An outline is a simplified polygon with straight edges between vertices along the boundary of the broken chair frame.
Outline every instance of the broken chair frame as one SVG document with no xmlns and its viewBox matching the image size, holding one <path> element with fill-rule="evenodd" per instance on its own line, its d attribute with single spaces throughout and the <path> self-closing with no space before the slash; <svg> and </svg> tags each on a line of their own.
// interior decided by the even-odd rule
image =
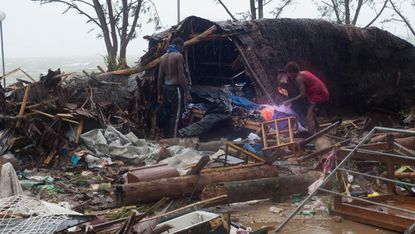
<svg viewBox="0 0 415 234">
<path fill-rule="evenodd" d="M 261 124 L 261 128 L 263 144 L 264 145 L 263 152 L 269 152 L 286 147 L 290 148 L 293 152 L 295 157 L 299 151 L 299 147 L 298 143 L 294 139 L 294 131 L 298 129 L 298 125 L 296 119 L 293 115 L 289 117 L 281 118 L 269 121 L 263 122 Z M 280 129 L 278 125 L 283 122 L 287 122 L 287 129 Z M 288 136 L 288 143 L 282 141 L 282 136 Z M 273 139 L 269 138 L 275 138 L 275 144 L 271 145 L 269 144 L 273 143 Z M 274 132 L 271 131 L 274 130 Z"/>
</svg>

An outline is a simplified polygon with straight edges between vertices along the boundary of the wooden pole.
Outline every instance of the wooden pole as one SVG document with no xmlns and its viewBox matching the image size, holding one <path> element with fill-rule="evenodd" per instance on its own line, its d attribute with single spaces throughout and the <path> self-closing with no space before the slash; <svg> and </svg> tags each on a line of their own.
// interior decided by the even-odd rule
<svg viewBox="0 0 415 234">
<path fill-rule="evenodd" d="M 157 200 L 164 197 L 178 198 L 192 194 L 199 194 L 205 186 L 221 182 L 232 181 L 255 179 L 278 176 L 278 172 L 277 168 L 269 165 L 264 165 L 262 166 L 224 171 L 205 173 L 198 175 L 189 175 L 141 182 L 116 186 L 114 192 L 116 202 L 126 205 L 127 204 L 134 204 L 140 202 L 148 202 Z"/>
<path fill-rule="evenodd" d="M 264 178 L 262 179 L 248 180 L 229 182 L 224 182 L 206 186 L 201 195 L 202 199 L 207 199 L 223 195 L 227 195 L 228 199 L 223 202 L 226 203 L 243 202 L 245 201 L 270 198 L 276 198 L 296 194 L 302 194 L 307 193 L 309 186 L 321 176 L 321 173 L 311 172 L 301 175 Z"/>
<path fill-rule="evenodd" d="M 147 64 L 143 66 L 141 65 L 137 67 L 128 69 L 119 70 L 111 72 L 110 71 L 111 74 L 120 75 L 129 75 L 141 72 L 154 67 L 158 65 L 161 61 L 161 57 L 158 57 Z M 197 35 L 184 43 L 184 47 L 187 47 L 194 44 L 198 43 L 204 39 L 205 38 L 217 31 L 217 26 L 213 25 L 205 31 L 200 34 Z"/>
<path fill-rule="evenodd" d="M 19 120 L 18 118 L 16 125 L 16 128 L 19 128 L 21 123 L 21 117 L 24 115 L 26 107 L 27 102 L 29 95 L 30 87 L 32 86 L 28 85 L 27 84 L 25 91 L 22 102 L 20 110 L 18 116 Z"/>
</svg>

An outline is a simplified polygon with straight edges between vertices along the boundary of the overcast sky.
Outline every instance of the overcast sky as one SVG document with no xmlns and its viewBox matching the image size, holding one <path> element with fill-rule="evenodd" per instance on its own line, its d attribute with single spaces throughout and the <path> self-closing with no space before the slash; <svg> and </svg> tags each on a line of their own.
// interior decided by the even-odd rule
<svg viewBox="0 0 415 234">
<path fill-rule="evenodd" d="M 95 25 L 87 24 L 85 18 L 73 12 L 62 14 L 64 7 L 58 4 L 50 4 L 41 6 L 37 3 L 27 0 L 0 0 L 0 10 L 5 12 L 8 15 L 3 23 L 6 57 L 46 57 L 69 56 L 100 56 L 105 55 L 105 49 L 103 41 L 96 38 L 96 32 L 87 33 Z M 181 0 L 181 13 L 182 19 L 187 16 L 195 15 L 213 20 L 225 20 L 229 18 L 223 8 L 215 3 L 214 0 Z M 297 0 L 296 4 L 285 11 L 283 17 L 310 18 L 315 18 L 320 17 L 312 0 Z M 162 24 L 166 28 L 177 23 L 176 6 L 176 0 L 154 0 L 161 18 Z M 136 57 L 142 54 L 147 47 L 147 41 L 142 38 L 143 36 L 154 32 L 154 28 L 149 25 L 144 25 L 138 38 L 130 43 L 128 50 L 129 56 Z M 228 6 L 232 12 L 241 12 L 246 11 L 249 7 L 249 0 L 223 0 Z M 406 29 L 400 25 L 388 25 L 386 29 L 406 39 L 410 39 Z M 265 11 L 267 17 L 273 17 L 268 12 L 273 9 L 273 5 L 267 5 Z M 370 14 L 367 13 L 362 16 L 362 24 L 370 19 Z"/>
</svg>

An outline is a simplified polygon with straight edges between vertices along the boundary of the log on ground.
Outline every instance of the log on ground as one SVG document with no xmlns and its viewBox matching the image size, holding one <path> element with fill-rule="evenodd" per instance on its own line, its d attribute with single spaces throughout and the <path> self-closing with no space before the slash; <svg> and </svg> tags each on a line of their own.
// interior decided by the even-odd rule
<svg viewBox="0 0 415 234">
<path fill-rule="evenodd" d="M 199 175 L 189 175 L 177 177 L 134 183 L 116 186 L 114 193 L 114 198 L 118 204 L 132 204 L 140 202 L 148 202 L 158 200 L 164 197 L 177 198 L 183 197 L 192 194 L 197 195 L 208 185 L 222 182 L 233 181 L 247 180 L 278 176 L 278 172 L 277 168 L 269 165 L 264 165 L 260 166 L 222 171 L 208 172 L 210 173 L 203 173 Z"/>
<path fill-rule="evenodd" d="M 220 183 L 206 186 L 202 193 L 201 198 L 204 199 L 208 199 L 220 195 L 227 195 L 228 199 L 223 202 L 226 203 L 242 202 L 252 200 L 283 197 L 294 194 L 300 194 L 307 193 L 309 186 L 319 178 L 321 174 L 317 172 L 310 172 L 302 175 L 298 175 L 278 177 L 274 177 L 252 180 L 237 181 Z"/>
</svg>

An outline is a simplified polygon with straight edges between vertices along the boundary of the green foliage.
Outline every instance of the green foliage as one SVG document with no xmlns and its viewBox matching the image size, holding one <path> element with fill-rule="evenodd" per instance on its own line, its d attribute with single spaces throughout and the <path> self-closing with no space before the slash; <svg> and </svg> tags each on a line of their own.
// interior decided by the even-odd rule
<svg viewBox="0 0 415 234">
<path fill-rule="evenodd" d="M 104 62 L 107 67 L 108 71 L 111 71 L 118 70 L 118 65 L 116 57 L 112 55 L 108 55 L 104 56 Z"/>
</svg>

